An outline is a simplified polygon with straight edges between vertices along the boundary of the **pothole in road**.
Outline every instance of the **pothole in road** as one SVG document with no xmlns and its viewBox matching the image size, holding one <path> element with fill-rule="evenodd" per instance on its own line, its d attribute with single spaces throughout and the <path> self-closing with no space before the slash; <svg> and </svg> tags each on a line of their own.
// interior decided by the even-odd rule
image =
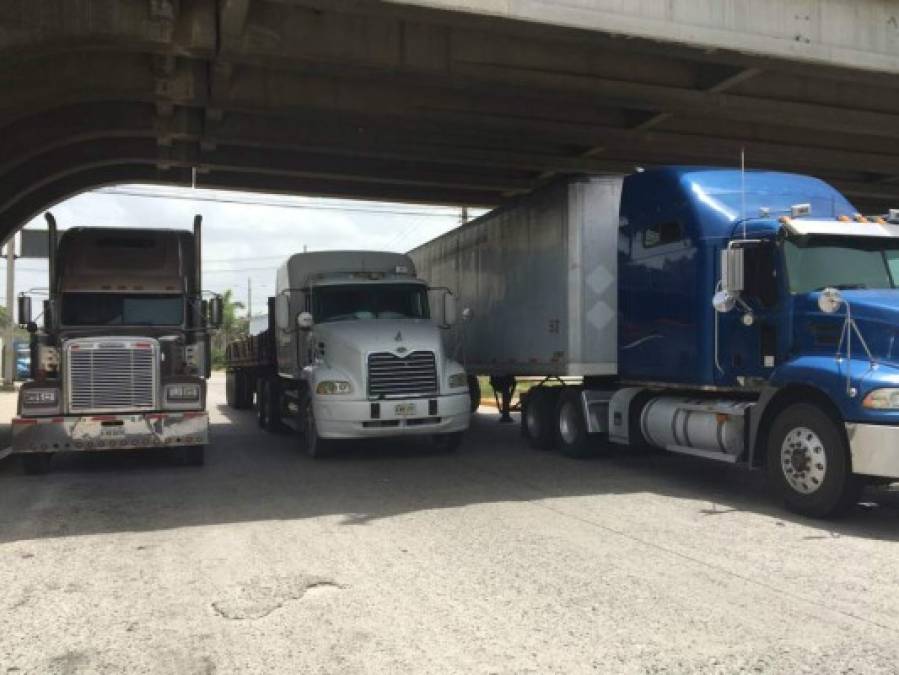
<svg viewBox="0 0 899 675">
<path fill-rule="evenodd" d="M 254 579 L 237 587 L 231 597 L 214 601 L 211 606 L 219 616 L 231 620 L 253 620 L 266 617 L 286 604 L 309 596 L 322 594 L 342 589 L 341 585 L 331 580 L 309 577 L 274 577 L 276 578 Z"/>
</svg>

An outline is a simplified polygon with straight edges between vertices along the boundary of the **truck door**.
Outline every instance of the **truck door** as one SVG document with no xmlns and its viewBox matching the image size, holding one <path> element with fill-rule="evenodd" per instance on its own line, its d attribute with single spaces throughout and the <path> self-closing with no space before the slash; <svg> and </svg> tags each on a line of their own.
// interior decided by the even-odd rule
<svg viewBox="0 0 899 675">
<path fill-rule="evenodd" d="M 774 241 L 766 240 L 760 244 L 746 247 L 744 261 L 744 289 L 740 297 L 741 302 L 735 310 L 725 314 L 717 314 L 718 328 L 718 340 L 717 361 L 715 365 L 716 382 L 723 386 L 735 385 L 737 377 L 767 378 L 783 356 L 780 346 L 783 337 L 782 328 L 781 275 L 778 270 L 779 255 Z"/>
</svg>

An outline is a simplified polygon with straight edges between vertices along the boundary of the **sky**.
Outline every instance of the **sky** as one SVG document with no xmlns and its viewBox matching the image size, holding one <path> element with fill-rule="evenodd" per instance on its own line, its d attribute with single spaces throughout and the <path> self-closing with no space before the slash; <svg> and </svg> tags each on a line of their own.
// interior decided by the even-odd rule
<svg viewBox="0 0 899 675">
<path fill-rule="evenodd" d="M 304 250 L 367 249 L 405 252 L 459 225 L 462 213 L 460 208 L 275 195 L 185 188 L 125 185 L 83 193 L 51 208 L 60 230 L 76 226 L 171 228 L 191 230 L 195 213 L 203 215 L 203 265 L 204 289 L 220 293 L 231 288 L 237 301 L 247 304 L 249 279 L 252 287 L 253 315 L 265 312 L 266 298 L 274 293 L 275 270 L 289 255 Z M 48 286 L 46 260 L 19 259 L 16 263 L 16 292 Z M 5 257 L 0 265 L 0 303 L 5 301 Z M 41 213 L 25 227 L 40 229 L 47 227 Z M 470 209 L 469 217 L 480 215 L 484 210 Z"/>
</svg>

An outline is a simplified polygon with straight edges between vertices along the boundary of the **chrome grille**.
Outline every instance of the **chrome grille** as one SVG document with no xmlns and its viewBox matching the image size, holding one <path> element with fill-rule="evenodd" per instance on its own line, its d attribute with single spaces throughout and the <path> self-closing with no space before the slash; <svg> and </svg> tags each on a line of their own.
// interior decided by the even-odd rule
<svg viewBox="0 0 899 675">
<path fill-rule="evenodd" d="M 368 358 L 368 394 L 372 397 L 410 397 L 436 395 L 438 391 L 435 354 L 428 351 L 415 351 L 404 357 L 385 352 L 370 354 Z"/>
<path fill-rule="evenodd" d="M 66 346 L 69 406 L 70 412 L 107 412 L 152 409 L 156 408 L 156 366 L 158 350 L 155 341 L 142 340 L 128 341 L 106 339 L 98 341 L 73 341 Z"/>
</svg>

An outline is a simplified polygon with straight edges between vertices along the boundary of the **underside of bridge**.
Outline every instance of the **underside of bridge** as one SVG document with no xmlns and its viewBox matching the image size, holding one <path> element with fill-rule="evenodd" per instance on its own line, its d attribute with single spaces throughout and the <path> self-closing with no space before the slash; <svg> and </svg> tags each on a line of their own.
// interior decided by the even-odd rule
<svg viewBox="0 0 899 675">
<path fill-rule="evenodd" d="M 807 172 L 830 181 L 866 212 L 899 206 L 899 82 L 896 73 L 859 70 L 622 36 L 574 27 L 562 27 L 371 0 L 4 0 L 0 7 L 0 232 L 3 238 L 50 204 L 92 187 L 125 182 L 142 182 L 432 203 L 492 205 L 564 173 L 629 172 L 635 167 L 667 163 L 696 163 L 735 166 L 744 147 L 749 167 Z"/>
</svg>

